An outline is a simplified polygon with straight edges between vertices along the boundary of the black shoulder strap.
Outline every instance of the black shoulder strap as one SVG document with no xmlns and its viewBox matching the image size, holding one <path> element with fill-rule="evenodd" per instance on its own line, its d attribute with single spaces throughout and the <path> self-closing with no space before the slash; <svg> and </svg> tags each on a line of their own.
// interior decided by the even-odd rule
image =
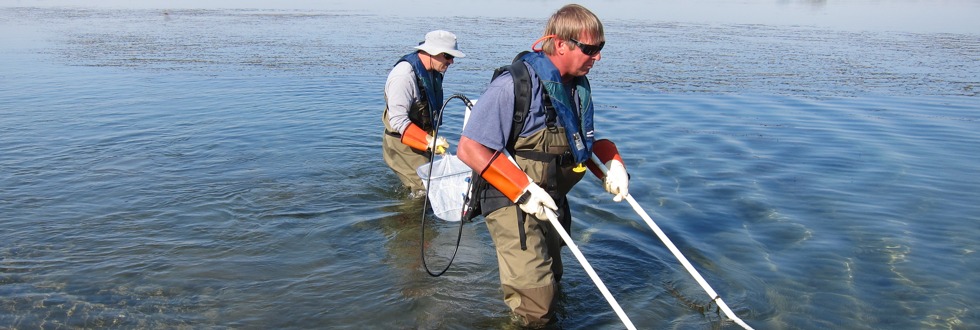
<svg viewBox="0 0 980 330">
<path fill-rule="evenodd" d="M 529 51 L 523 51 L 516 56 L 510 65 L 508 70 L 512 75 L 514 83 L 514 107 L 513 120 L 511 132 L 506 145 L 507 150 L 512 154 L 516 154 L 515 148 L 516 142 L 524 127 L 526 119 L 530 111 L 532 92 L 532 86 L 529 72 L 523 61 L 519 60 Z M 522 209 L 517 208 L 517 223 L 519 230 L 519 236 L 521 244 L 521 250 L 527 250 L 526 239 L 526 235 L 524 226 L 525 216 Z"/>
<path fill-rule="evenodd" d="M 516 56 L 510 65 L 503 66 L 495 70 L 492 79 L 496 79 L 501 74 L 506 71 L 510 73 L 513 78 L 514 86 L 514 93 L 515 97 L 512 129 L 507 141 L 506 149 L 514 154 L 514 148 L 516 141 L 524 127 L 525 121 L 530 110 L 531 100 L 531 85 L 530 76 L 527 68 L 520 59 L 529 51 L 523 51 Z"/>
<path fill-rule="evenodd" d="M 507 148 L 512 154 L 514 151 L 514 147 L 518 138 L 524 127 L 527 116 L 530 111 L 531 101 L 531 85 L 530 76 L 527 67 L 519 60 L 511 65 L 510 72 L 514 79 L 514 109 L 512 129 L 507 142 Z"/>
</svg>

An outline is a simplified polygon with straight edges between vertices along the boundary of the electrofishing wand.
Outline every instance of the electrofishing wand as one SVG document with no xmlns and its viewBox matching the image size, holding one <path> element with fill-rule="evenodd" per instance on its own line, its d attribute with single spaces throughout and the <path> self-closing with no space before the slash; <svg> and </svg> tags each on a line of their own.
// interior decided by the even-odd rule
<svg viewBox="0 0 980 330">
<path fill-rule="evenodd" d="M 633 324 L 611 293 L 604 284 L 588 261 L 566 231 L 562 226 L 557 218 L 556 214 L 550 209 L 545 209 L 546 214 L 550 223 L 575 256 L 611 306 L 617 315 L 628 329 L 633 330 L 637 329 Z"/>
<path fill-rule="evenodd" d="M 661 240 L 686 269 L 689 272 L 724 313 L 729 318 L 737 324 L 748 330 L 754 329 L 748 325 L 737 316 L 727 305 L 722 299 L 710 286 L 688 260 L 677 248 L 660 228 L 644 210 L 640 206 L 636 200 L 631 195 L 627 194 L 626 199 L 637 213 L 652 229 Z M 608 170 L 594 153 L 591 160 L 605 175 Z"/>
<path fill-rule="evenodd" d="M 604 284 L 588 261 L 563 227 L 557 218 L 557 215 L 550 209 L 545 208 L 545 212 L 547 217 L 552 226 L 569 248 L 587 273 L 596 285 L 604 297 L 624 324 L 630 330 L 636 330 L 636 328 L 608 289 Z M 517 163 L 507 150 L 502 150 L 503 155 L 509 160 L 517 166 Z"/>
</svg>

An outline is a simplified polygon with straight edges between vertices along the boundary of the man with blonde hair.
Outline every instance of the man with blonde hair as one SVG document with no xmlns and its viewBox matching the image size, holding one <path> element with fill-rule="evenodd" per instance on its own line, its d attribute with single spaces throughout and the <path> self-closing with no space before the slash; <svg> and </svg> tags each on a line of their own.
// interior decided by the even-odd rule
<svg viewBox="0 0 980 330">
<path fill-rule="evenodd" d="M 605 186 L 618 202 L 627 195 L 628 183 L 626 170 L 614 144 L 608 140 L 594 140 L 592 93 L 586 75 L 601 57 L 600 53 L 605 42 L 602 24 L 594 14 L 583 6 L 573 4 L 564 6 L 551 16 L 544 31 L 544 35 L 531 46 L 533 51 L 520 56 L 516 65 L 523 65 L 530 77 L 530 102 L 526 118 L 521 122 L 515 121 L 515 76 L 506 71 L 494 79 L 476 104 L 459 143 L 458 157 L 478 174 L 487 184 L 473 198 L 478 200 L 496 249 L 504 300 L 524 326 L 539 327 L 555 321 L 554 313 L 559 281 L 562 275 L 561 239 L 548 220 L 547 213 L 554 212 L 563 228 L 570 229 L 571 217 L 566 194 L 585 174 L 585 166 L 593 152 L 610 168 L 608 175 L 596 174 L 605 179 Z M 520 132 L 515 141 L 511 141 L 512 130 L 517 124 Z M 504 154 L 505 150 L 512 155 L 516 165 Z"/>
</svg>

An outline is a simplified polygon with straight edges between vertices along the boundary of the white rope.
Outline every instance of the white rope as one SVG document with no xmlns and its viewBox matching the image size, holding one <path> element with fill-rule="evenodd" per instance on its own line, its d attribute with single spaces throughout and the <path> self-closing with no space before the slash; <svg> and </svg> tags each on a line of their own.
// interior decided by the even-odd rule
<svg viewBox="0 0 980 330">
<path fill-rule="evenodd" d="M 734 313 L 714 290 L 709 285 L 688 260 L 676 247 L 661 229 L 641 207 L 631 195 L 627 195 L 626 199 L 637 213 L 648 224 L 667 247 L 701 286 L 709 296 L 730 319 L 744 328 L 751 330 L 752 328 L 743 321 Z M 592 162 L 605 174 L 608 170 L 601 162 L 596 155 L 592 154 Z"/>
</svg>

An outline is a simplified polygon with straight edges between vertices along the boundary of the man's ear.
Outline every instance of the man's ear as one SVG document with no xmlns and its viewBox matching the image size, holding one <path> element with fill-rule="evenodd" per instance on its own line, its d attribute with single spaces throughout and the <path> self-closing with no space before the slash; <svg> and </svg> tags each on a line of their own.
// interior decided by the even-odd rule
<svg viewBox="0 0 980 330">
<path fill-rule="evenodd" d="M 555 49 L 556 54 L 563 55 L 568 51 L 567 47 L 566 46 L 566 41 L 558 38 L 554 38 L 553 42 Z"/>
</svg>

